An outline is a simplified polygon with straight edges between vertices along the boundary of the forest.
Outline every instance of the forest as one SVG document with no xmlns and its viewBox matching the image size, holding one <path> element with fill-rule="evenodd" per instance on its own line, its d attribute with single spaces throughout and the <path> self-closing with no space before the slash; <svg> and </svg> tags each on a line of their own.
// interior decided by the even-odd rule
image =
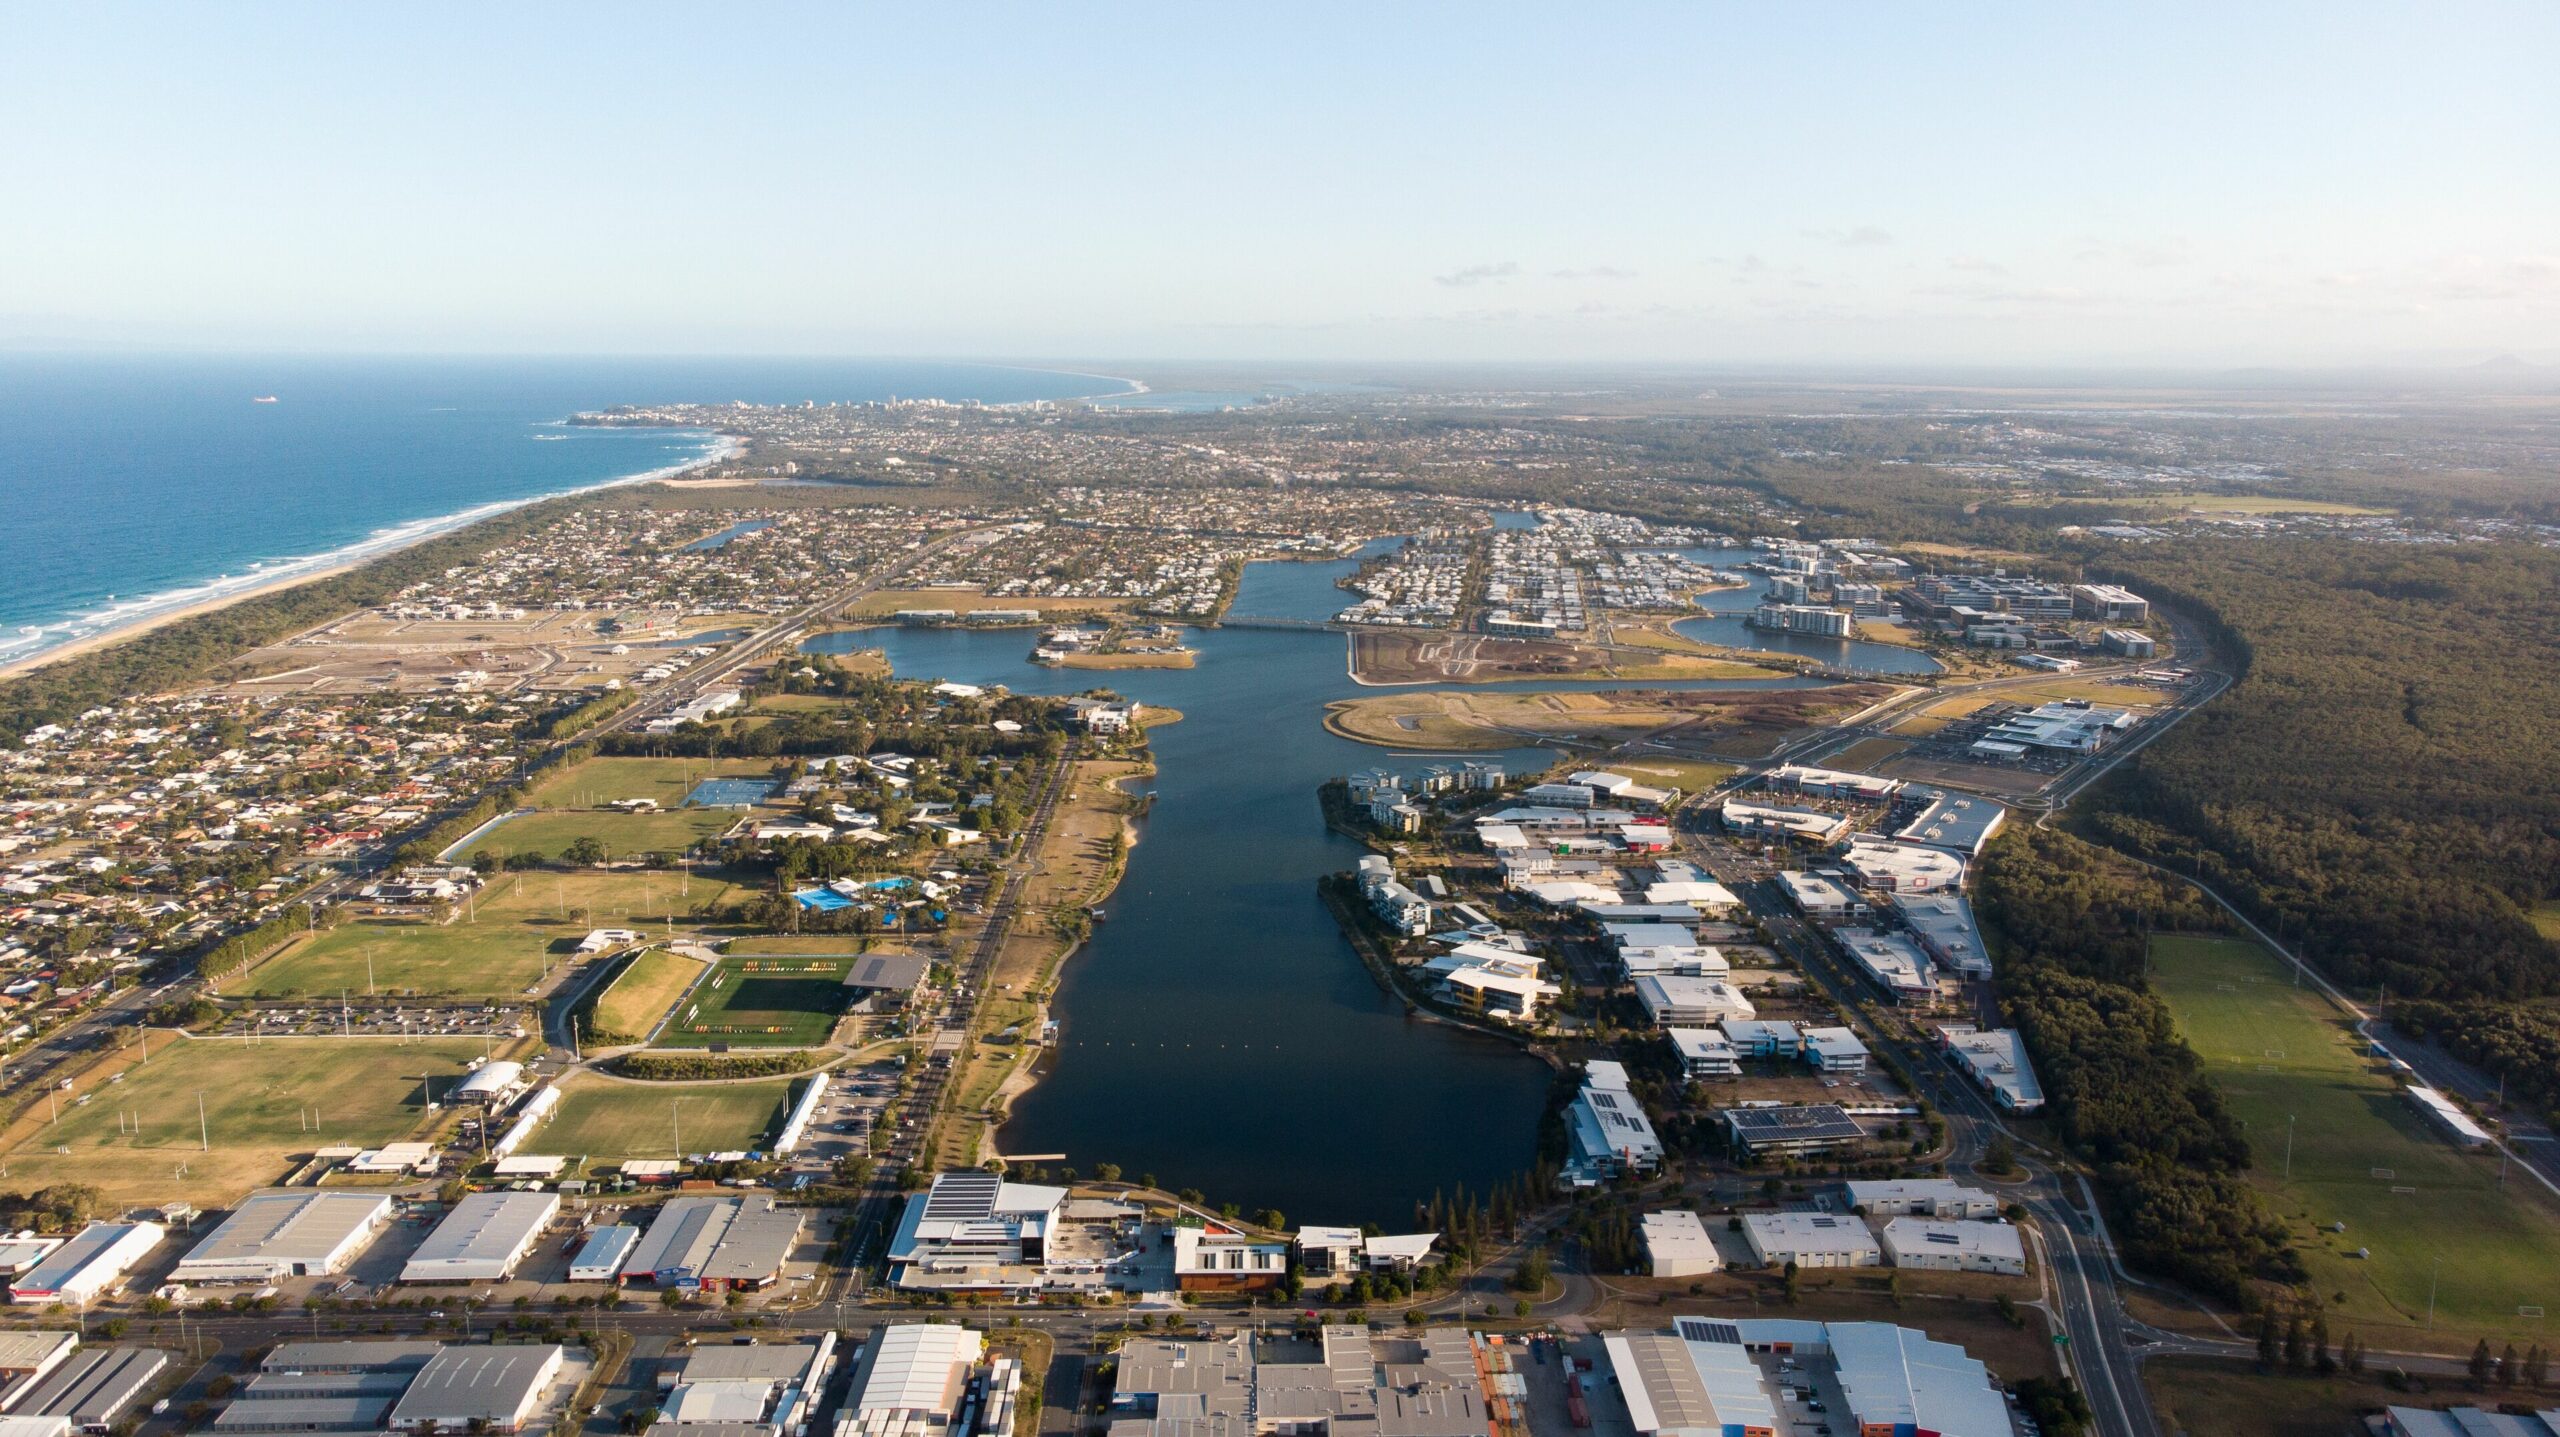
<svg viewBox="0 0 2560 1437">
<path fill-rule="evenodd" d="M 2439 1045 L 2459 1059 L 2499 1079 L 2510 1100 L 2532 1105 L 2549 1117 L 2560 1115 L 2560 1012 L 2537 1005 L 2487 1002 L 2450 1003 L 2416 1000 L 2393 1005 L 2388 1017 L 2396 1028 Z"/>
<path fill-rule="evenodd" d="M 2246 665 L 2239 681 L 2089 793 L 2086 834 L 2202 880 L 2342 982 L 2395 997 L 2525 997 L 2560 993 L 2560 951 L 2528 922 L 2527 910 L 2560 890 L 2560 608 L 2560 554 L 2515 544 L 2421 547 L 2327 541 L 2196 540 L 2119 550 L 2090 569 L 2206 619 L 2227 659 Z"/>
<path fill-rule="evenodd" d="M 2185 885 L 2162 880 L 2069 835 L 2020 826 L 1999 837 L 1983 855 L 1979 881 L 1981 916 L 1997 943 L 2000 998 L 2008 1020 L 2020 1029 L 2048 1094 L 2047 1112 L 2067 1146 L 2097 1167 L 2126 1261 L 2228 1301 L 2239 1301 L 2251 1277 L 2291 1280 L 2299 1273 L 2284 1236 L 2242 1176 L 2251 1161 L 2247 1141 L 2143 977 L 2147 934 L 2154 928 L 2210 929 L 2222 916 Z"/>
</svg>

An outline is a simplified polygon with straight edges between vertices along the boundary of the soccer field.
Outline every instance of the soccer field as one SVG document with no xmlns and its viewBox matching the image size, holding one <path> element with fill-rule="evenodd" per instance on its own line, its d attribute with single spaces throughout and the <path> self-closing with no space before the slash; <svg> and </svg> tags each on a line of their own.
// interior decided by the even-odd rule
<svg viewBox="0 0 2560 1437">
<path fill-rule="evenodd" d="M 656 1044 L 662 1047 L 699 1047 L 722 1042 L 736 1046 L 805 1047 L 825 1042 L 845 1006 L 843 979 L 857 959 L 847 955 L 732 955 L 724 958 L 710 977 L 688 997 Z"/>
<path fill-rule="evenodd" d="M 684 1154 L 759 1148 L 785 1115 L 795 1079 L 784 1078 L 752 1083 L 639 1084 L 573 1076 L 562 1083 L 563 1097 L 554 1117 L 533 1136 L 527 1151 L 586 1160 L 590 1168 L 605 1168 L 628 1158 L 680 1157 L 675 1145 L 680 1132 Z"/>
<path fill-rule="evenodd" d="M 2286 967 L 2257 944 L 2241 940 L 2162 936 L 2152 939 L 2153 984 L 2236 1116 L 2247 1123 L 2258 1185 L 2297 1238 L 2318 1294 L 2346 1293 L 2333 1318 L 2363 1324 L 2375 1339 L 2451 1350 L 2482 1334 L 2548 1340 L 2544 1320 L 2518 1311 L 2560 1307 L 2560 1219 L 2519 1173 L 2501 1190 L 2497 1157 L 2464 1154 L 2427 1125 L 2352 1033 L 2347 1020 L 2315 991 L 2293 987 Z M 2431 1281 L 2435 1289 L 2436 1331 L 2423 1333 Z M 2284 1177 L 2290 1125 L 2291 1178 Z"/>
<path fill-rule="evenodd" d="M 447 924 L 423 919 L 358 919 L 321 933 L 224 985 L 227 992 L 286 997 L 372 993 L 473 998 L 513 998 L 537 984 L 592 927 L 660 928 L 671 914 L 680 921 L 694 905 L 726 897 L 730 884 L 696 872 L 529 872 L 496 877 L 462 916 Z"/>
<path fill-rule="evenodd" d="M 484 1053 L 481 1039 L 282 1038 L 245 1043 L 154 1034 L 149 1060 L 126 1067 L 121 1080 L 87 1079 L 61 1099 L 59 1122 L 47 1124 L 42 1100 L 8 1133 L 7 1182 L 21 1190 L 68 1182 L 96 1184 L 114 1204 L 154 1204 L 180 1197 L 216 1207 L 287 1175 L 294 1157 L 322 1146 L 375 1146 L 407 1137 L 421 1122 L 430 1081 L 440 1095 Z M 200 1133 L 209 1133 L 210 1149 L 200 1148 Z"/>
</svg>

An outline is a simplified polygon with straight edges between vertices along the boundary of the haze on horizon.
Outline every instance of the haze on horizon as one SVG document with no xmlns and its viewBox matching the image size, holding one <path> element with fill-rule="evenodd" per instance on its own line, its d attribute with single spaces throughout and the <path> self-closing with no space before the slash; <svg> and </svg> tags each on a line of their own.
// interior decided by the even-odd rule
<svg viewBox="0 0 2560 1437">
<path fill-rule="evenodd" d="M 14 6 L 0 25 L 0 346 L 604 353 L 838 353 L 1288 360 L 1620 360 L 1790 364 L 2465 365 L 2504 355 L 2560 363 L 2560 10 L 2534 2 L 2429 7 L 2289 4 L 2257 6 L 1617 7 L 1598 14 L 1460 6 L 1221 11 L 1175 6 L 872 10 L 780 6 L 713 16 L 663 7 Z"/>
</svg>

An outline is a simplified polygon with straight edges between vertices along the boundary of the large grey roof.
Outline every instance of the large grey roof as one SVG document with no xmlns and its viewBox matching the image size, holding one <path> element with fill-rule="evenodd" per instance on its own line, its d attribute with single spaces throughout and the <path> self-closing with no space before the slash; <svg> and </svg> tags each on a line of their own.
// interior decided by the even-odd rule
<svg viewBox="0 0 2560 1437">
<path fill-rule="evenodd" d="M 460 1426 L 475 1418 L 511 1418 L 548 1378 L 547 1370 L 564 1352 L 557 1344 L 516 1346 L 448 1346 L 424 1366 L 392 1412 L 395 1425 L 407 1426 L 427 1420 Z"/>
</svg>

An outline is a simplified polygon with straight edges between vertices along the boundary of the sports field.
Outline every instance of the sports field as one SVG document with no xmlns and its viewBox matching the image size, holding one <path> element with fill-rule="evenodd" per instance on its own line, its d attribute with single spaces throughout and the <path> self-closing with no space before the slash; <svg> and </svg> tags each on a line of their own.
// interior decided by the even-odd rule
<svg viewBox="0 0 2560 1437">
<path fill-rule="evenodd" d="M 154 1033 L 149 1058 L 126 1067 L 121 1081 L 85 1078 L 61 1101 L 59 1121 L 47 1125 L 41 1099 L 7 1134 L 6 1183 L 20 1190 L 67 1182 L 97 1185 L 112 1204 L 158 1203 L 179 1197 L 214 1206 L 286 1176 L 295 1156 L 332 1144 L 373 1146 L 407 1137 L 419 1126 L 430 1080 L 440 1095 L 484 1052 L 481 1039 L 283 1038 L 248 1044 Z"/>
<path fill-rule="evenodd" d="M 760 778 L 772 776 L 773 759 L 737 759 L 594 757 L 550 772 L 531 792 L 531 805 L 546 810 L 600 808 L 614 801 L 648 799 L 666 810 L 675 810 L 700 781 L 712 778 Z"/>
<path fill-rule="evenodd" d="M 2332 1321 L 2362 1324 L 2377 1344 L 2451 1351 L 2486 1333 L 2527 1341 L 2549 1337 L 2544 1319 L 2518 1312 L 2560 1305 L 2560 1218 L 2517 1176 L 2501 1191 L 2498 1159 L 2462 1153 L 2423 1122 L 2377 1061 L 2366 1056 L 2343 1017 L 2315 990 L 2292 987 L 2288 969 L 2258 945 L 2242 940 L 2161 936 L 2152 940 L 2153 984 L 2238 1118 L 2246 1121 L 2256 1165 L 2253 1176 L 2297 1238 L 2318 1294 L 2345 1293 Z M 2436 1331 L 2423 1333 L 2431 1279 L 2436 1288 Z M 2290 1181 L 2284 1175 L 2289 1120 L 2292 1142 Z"/>
<path fill-rule="evenodd" d="M 678 997 L 705 972 L 703 963 L 662 949 L 649 949 L 635 956 L 596 1001 L 589 1027 L 592 1035 L 621 1035 L 633 1040 L 646 1038 Z"/>
<path fill-rule="evenodd" d="M 224 985 L 226 991 L 280 997 L 371 993 L 480 998 L 517 997 L 541 981 L 592 927 L 660 928 L 671 916 L 680 921 L 697 905 L 724 899 L 731 887 L 722 879 L 678 872 L 528 872 L 497 877 L 449 924 L 420 919 L 358 919 L 322 932 Z"/>
<path fill-rule="evenodd" d="M 683 1004 L 656 1044 L 662 1047 L 697 1047 L 721 1043 L 737 1046 L 806 1047 L 824 1043 L 846 1005 L 843 979 L 857 959 L 849 955 L 802 955 L 729 955 Z"/>
<path fill-rule="evenodd" d="M 786 1078 L 751 1083 L 641 1084 L 573 1075 L 562 1082 L 563 1097 L 554 1117 L 530 1141 L 527 1151 L 587 1160 L 589 1168 L 605 1168 L 628 1158 L 662 1158 L 680 1156 L 675 1144 L 680 1133 L 684 1154 L 758 1148 L 784 1116 L 795 1080 Z"/>
</svg>

